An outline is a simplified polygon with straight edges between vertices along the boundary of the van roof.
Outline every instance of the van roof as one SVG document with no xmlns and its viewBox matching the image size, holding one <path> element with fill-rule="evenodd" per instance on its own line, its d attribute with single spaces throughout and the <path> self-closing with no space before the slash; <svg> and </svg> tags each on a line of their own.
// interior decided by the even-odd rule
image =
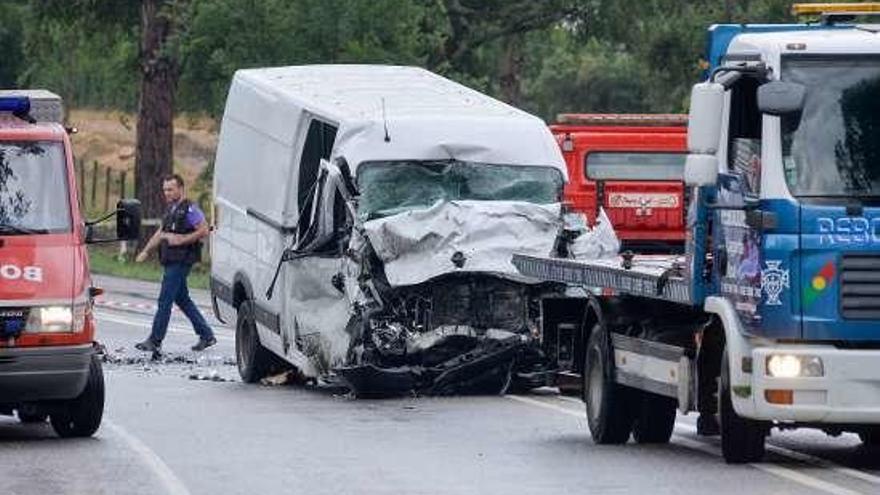
<svg viewBox="0 0 880 495">
<path fill-rule="evenodd" d="M 525 112 L 419 67 L 379 65 L 316 65 L 245 69 L 238 71 L 236 76 L 273 91 L 294 103 L 334 118 L 341 123 L 345 121 L 383 120 L 383 100 L 385 116 L 390 118 L 445 115 L 454 114 L 461 116 L 500 117 L 519 116 L 535 118 Z"/>
<path fill-rule="evenodd" d="M 231 86 L 224 117 L 242 123 L 271 137 L 278 142 L 293 147 L 303 130 L 304 117 L 315 116 L 339 127 L 332 158 L 345 158 L 355 174 L 361 163 L 376 161 L 441 160 L 452 159 L 482 163 L 548 166 L 556 168 L 566 177 L 564 159 L 542 119 L 419 67 L 376 65 L 347 65 L 341 64 L 245 69 L 236 72 Z"/>
</svg>

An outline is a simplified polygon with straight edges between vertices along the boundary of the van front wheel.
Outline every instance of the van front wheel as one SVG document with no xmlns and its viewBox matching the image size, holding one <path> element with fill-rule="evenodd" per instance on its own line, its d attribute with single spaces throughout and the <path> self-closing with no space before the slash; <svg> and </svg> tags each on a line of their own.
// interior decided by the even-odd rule
<svg viewBox="0 0 880 495">
<path fill-rule="evenodd" d="M 238 308 L 237 314 L 235 344 L 237 365 L 242 380 L 247 383 L 256 383 L 268 375 L 271 367 L 272 357 L 271 353 L 260 343 L 255 320 L 253 302 L 248 300 L 241 303 Z"/>
<path fill-rule="evenodd" d="M 50 421 L 53 428 L 58 435 L 63 438 L 82 437 L 88 437 L 94 434 L 99 427 L 102 420 L 105 396 L 103 373 L 101 363 L 97 356 L 92 356 L 89 369 L 89 375 L 84 389 L 79 396 L 60 405 L 59 409 L 50 415 Z"/>
</svg>

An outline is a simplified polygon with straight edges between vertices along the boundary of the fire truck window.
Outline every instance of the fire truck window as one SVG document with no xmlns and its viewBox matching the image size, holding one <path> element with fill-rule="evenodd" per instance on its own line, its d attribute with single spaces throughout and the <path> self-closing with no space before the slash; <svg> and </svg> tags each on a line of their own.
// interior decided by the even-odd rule
<svg viewBox="0 0 880 495">
<path fill-rule="evenodd" d="M 298 210 L 305 218 L 299 222 L 298 237 L 304 236 L 308 228 L 308 220 L 312 207 L 315 186 L 318 174 L 320 159 L 329 159 L 337 131 L 336 127 L 321 121 L 315 120 L 310 124 L 303 148 L 299 167 L 298 190 Z"/>
<path fill-rule="evenodd" d="M 668 181 L 683 181 L 683 172 L 686 155 L 682 153 L 593 152 L 586 155 L 585 160 L 586 176 L 592 180 L 645 180 Z"/>
</svg>

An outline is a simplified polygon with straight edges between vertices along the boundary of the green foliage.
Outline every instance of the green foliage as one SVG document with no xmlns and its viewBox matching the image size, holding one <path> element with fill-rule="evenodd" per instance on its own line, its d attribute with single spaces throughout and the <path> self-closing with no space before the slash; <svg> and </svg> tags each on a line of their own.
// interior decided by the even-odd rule
<svg viewBox="0 0 880 495">
<path fill-rule="evenodd" d="M 239 68 L 316 63 L 378 63 L 422 65 L 479 89 L 508 99 L 547 118 L 564 111 L 591 112 L 661 112 L 685 110 L 690 86 L 698 80 L 706 27 L 717 22 L 789 22 L 790 0 L 641 0 L 632 3 L 615 0 L 285 0 L 163 0 L 166 15 L 174 15 L 179 28 L 168 48 L 180 69 L 177 109 L 220 114 L 232 74 Z M 0 13 L 6 21 L 0 29 L 0 48 L 13 55 L 0 69 L 0 83 L 47 87 L 58 91 L 74 105 L 128 109 L 136 108 L 139 74 L 139 0 L 0 0 Z"/>
</svg>

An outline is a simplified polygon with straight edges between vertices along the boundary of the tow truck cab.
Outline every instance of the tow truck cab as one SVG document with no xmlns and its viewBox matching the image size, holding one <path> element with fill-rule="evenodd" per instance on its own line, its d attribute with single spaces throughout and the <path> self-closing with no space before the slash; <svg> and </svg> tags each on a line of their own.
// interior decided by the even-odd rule
<svg viewBox="0 0 880 495">
<path fill-rule="evenodd" d="M 565 197 L 574 211 L 584 213 L 593 225 L 601 208 L 605 210 L 625 250 L 641 252 L 682 252 L 685 238 L 684 220 L 685 190 L 682 181 L 686 150 L 687 116 L 655 114 L 560 114 L 551 129 L 562 151 L 568 168 L 569 180 L 565 187 Z"/>
<path fill-rule="evenodd" d="M 92 232 L 93 223 L 84 223 L 76 192 L 72 150 L 68 130 L 61 125 L 63 114 L 61 98 L 47 91 L 38 90 L 20 91 L 0 91 L 0 414 L 16 413 L 22 422 L 44 421 L 48 416 L 60 436 L 89 436 L 99 427 L 103 408 L 103 377 L 96 349 L 92 298 L 100 292 L 91 285 L 86 243 L 99 241 Z M 141 221 L 137 201 L 121 201 L 117 209 L 117 238 L 136 239 Z"/>
</svg>

